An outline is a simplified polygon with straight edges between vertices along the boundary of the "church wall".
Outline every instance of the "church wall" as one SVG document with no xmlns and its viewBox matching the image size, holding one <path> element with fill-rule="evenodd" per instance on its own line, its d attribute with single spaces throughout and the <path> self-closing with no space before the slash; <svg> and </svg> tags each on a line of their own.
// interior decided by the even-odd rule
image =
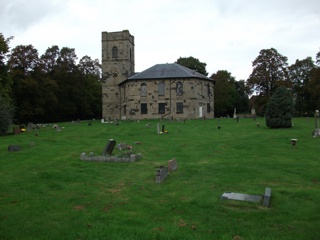
<svg viewBox="0 0 320 240">
<path fill-rule="evenodd" d="M 159 79 L 153 79 L 151 80 L 134 80 L 125 82 L 120 86 L 121 118 L 124 119 L 157 119 L 163 117 L 167 118 L 192 119 L 201 117 L 212 118 L 214 117 L 213 104 L 213 92 L 214 84 L 210 81 L 199 79 L 167 79 L 163 80 Z M 164 95 L 159 97 L 159 84 L 164 82 L 165 88 Z M 177 94 L 177 83 L 182 83 L 183 91 L 181 95 Z M 146 94 L 141 94 L 142 84 L 146 84 Z M 177 108 L 177 104 L 183 106 L 183 111 L 179 112 Z M 164 108 L 164 112 L 159 113 L 160 108 L 159 104 L 163 105 Z M 144 104 L 148 111 L 144 112 L 141 104 Z M 200 111 L 199 107 L 202 107 L 202 115 L 200 115 Z M 208 92 L 208 85 L 210 90 Z M 210 109 L 207 108 L 209 104 Z"/>
</svg>

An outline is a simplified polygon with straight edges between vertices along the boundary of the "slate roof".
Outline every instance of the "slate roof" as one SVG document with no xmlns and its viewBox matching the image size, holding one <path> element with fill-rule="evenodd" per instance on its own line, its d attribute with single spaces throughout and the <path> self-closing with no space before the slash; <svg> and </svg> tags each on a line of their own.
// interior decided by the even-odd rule
<svg viewBox="0 0 320 240">
<path fill-rule="evenodd" d="M 133 75 L 123 82 L 130 80 L 141 80 L 164 79 L 185 78 L 196 78 L 213 81 L 213 80 L 195 71 L 185 67 L 176 63 L 169 63 L 171 64 L 165 63 L 167 64 L 157 64 L 139 73 L 137 73 Z"/>
</svg>

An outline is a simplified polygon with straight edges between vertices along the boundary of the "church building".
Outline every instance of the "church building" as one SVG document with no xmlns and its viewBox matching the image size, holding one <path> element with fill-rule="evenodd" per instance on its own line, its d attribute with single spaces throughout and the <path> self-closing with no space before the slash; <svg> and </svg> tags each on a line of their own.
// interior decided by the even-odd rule
<svg viewBox="0 0 320 240">
<path fill-rule="evenodd" d="M 176 63 L 157 64 L 139 73 L 135 73 L 135 63 L 134 36 L 131 35 L 128 30 L 117 32 L 102 32 L 102 114 L 104 119 L 135 119 L 133 120 L 168 118 L 179 119 L 214 118 L 214 80 L 211 79 L 193 70 L 187 68 Z"/>
</svg>

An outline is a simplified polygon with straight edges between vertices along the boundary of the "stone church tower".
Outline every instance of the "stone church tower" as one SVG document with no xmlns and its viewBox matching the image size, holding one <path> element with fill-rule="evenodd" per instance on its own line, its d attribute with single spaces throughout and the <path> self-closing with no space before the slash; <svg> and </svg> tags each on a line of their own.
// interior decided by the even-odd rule
<svg viewBox="0 0 320 240">
<path fill-rule="evenodd" d="M 102 118 L 106 119 L 111 118 L 111 119 L 120 118 L 121 100 L 120 89 L 119 84 L 131 76 L 134 72 L 135 63 L 134 52 L 134 36 L 131 35 L 128 30 L 124 30 L 120 32 L 102 32 L 102 107 L 103 105 L 102 114 Z"/>
</svg>

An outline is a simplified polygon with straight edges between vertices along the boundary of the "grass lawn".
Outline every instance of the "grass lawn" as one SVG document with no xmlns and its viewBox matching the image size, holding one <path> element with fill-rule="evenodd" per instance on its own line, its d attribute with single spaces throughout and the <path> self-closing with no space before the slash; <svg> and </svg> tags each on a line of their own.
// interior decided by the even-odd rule
<svg viewBox="0 0 320 240">
<path fill-rule="evenodd" d="M 189 120 L 185 122 L 163 122 L 169 134 L 157 134 L 157 121 L 121 122 L 118 126 L 114 124 L 103 124 L 94 120 L 91 127 L 86 120 L 78 124 L 61 123 L 63 130 L 57 131 L 50 127 L 20 134 L 0 137 L 0 239 L 169 239 L 229 239 L 233 240 L 264 239 L 297 239 L 316 240 L 320 239 L 320 138 L 313 138 L 314 119 L 297 118 L 293 119 L 294 127 L 289 129 L 270 129 L 265 126 L 265 119 L 259 118 L 260 127 L 251 119 L 242 119 L 239 123 L 232 119 L 196 120 Z M 135 152 L 142 154 L 142 158 L 133 163 L 99 162 L 81 161 L 80 156 L 81 152 L 101 154 L 109 138 L 115 139 L 119 143 L 126 143 L 132 145 Z M 224 192 L 233 192 L 257 195 L 262 195 L 266 187 L 271 188 L 272 194 L 270 208 L 265 208 L 259 203 L 224 200 L 219 199 Z M 166 165 L 171 158 L 177 158 L 178 170 L 172 173 L 160 184 L 154 183 L 157 166 Z M 7 149 L 9 145 L 21 145 L 21 151 L 11 153 Z M 291 138 L 299 139 L 296 146 L 291 145 Z M 113 155 L 121 154 L 119 150 L 115 148 Z M 139 146 L 133 142 L 140 142 Z"/>
</svg>

